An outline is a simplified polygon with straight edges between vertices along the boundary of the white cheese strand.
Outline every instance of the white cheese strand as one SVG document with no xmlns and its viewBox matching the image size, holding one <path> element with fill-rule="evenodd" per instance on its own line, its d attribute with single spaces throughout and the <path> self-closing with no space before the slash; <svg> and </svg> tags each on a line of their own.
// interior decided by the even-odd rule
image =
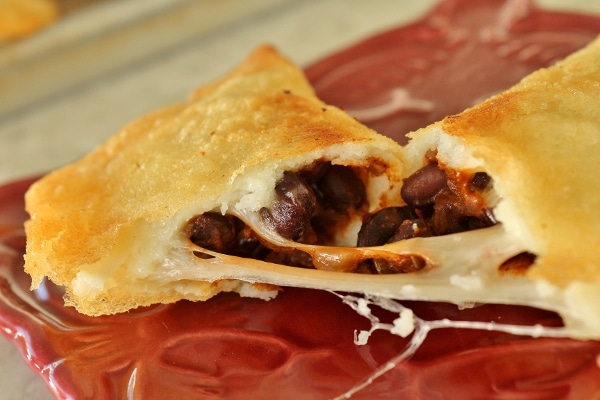
<svg viewBox="0 0 600 400">
<path fill-rule="evenodd" d="M 355 345 L 365 345 L 373 332 L 379 329 L 387 330 L 391 333 L 406 338 L 411 332 L 413 335 L 407 347 L 400 353 L 378 368 L 368 377 L 341 395 L 332 400 L 339 400 L 348 399 L 370 385 L 377 379 L 393 369 L 399 364 L 413 356 L 425 341 L 429 332 L 434 329 L 450 328 L 459 329 L 471 329 L 503 332 L 518 335 L 524 335 L 537 338 L 542 336 L 555 338 L 568 337 L 568 330 L 564 328 L 545 327 L 540 325 L 526 326 L 476 321 L 455 321 L 447 319 L 428 321 L 415 316 L 411 310 L 398 302 L 390 299 L 371 296 L 342 295 L 331 291 L 360 315 L 368 319 L 371 323 L 371 328 L 367 331 L 355 332 Z M 374 305 L 391 312 L 397 313 L 399 317 L 391 324 L 382 323 L 371 311 L 370 305 Z M 402 327 L 399 331 L 398 326 Z"/>
</svg>

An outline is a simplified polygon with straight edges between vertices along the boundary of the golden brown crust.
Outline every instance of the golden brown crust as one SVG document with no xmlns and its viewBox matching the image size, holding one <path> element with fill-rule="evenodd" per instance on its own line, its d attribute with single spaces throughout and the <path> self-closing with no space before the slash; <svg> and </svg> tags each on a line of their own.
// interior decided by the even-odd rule
<svg viewBox="0 0 600 400">
<path fill-rule="evenodd" d="M 600 246 L 600 197 L 595 193 L 600 186 L 600 112 L 598 104 L 600 97 L 600 39 L 552 67 L 537 71 L 509 90 L 486 101 L 458 115 L 447 117 L 438 125 L 446 134 L 459 138 L 471 150 L 474 157 L 483 160 L 483 166 L 502 187 L 502 196 L 514 203 L 519 218 L 526 226 L 534 240 L 538 257 L 535 266 L 528 271 L 531 278 L 542 278 L 556 285 L 563 286 L 574 281 L 587 281 L 600 277 L 600 264 L 595 250 Z"/>
<path fill-rule="evenodd" d="M 218 293 L 208 282 L 176 283 L 187 287 L 178 291 L 168 287 L 137 290 L 147 273 L 144 262 L 160 262 L 177 242 L 181 223 L 195 214 L 232 206 L 246 194 L 265 197 L 272 190 L 277 174 L 327 154 L 366 164 L 372 156 L 384 163 L 396 160 L 398 150 L 394 142 L 371 131 L 338 109 L 326 105 L 316 98 L 302 71 L 270 47 L 263 47 L 252 54 L 241 66 L 219 81 L 195 92 L 188 101 L 153 113 L 130 124 L 100 147 L 76 163 L 51 173 L 32 186 L 26 196 L 26 205 L 31 218 L 26 224 L 28 240 L 25 269 L 33 278 L 34 286 L 45 276 L 66 288 L 68 297 L 83 312 L 92 314 L 122 311 L 137 305 L 174 301 L 180 298 L 203 299 Z M 97 282 L 98 296 L 84 294 Z"/>
<path fill-rule="evenodd" d="M 534 262 L 526 271 L 524 278 L 502 274 L 496 264 L 490 271 L 482 266 L 488 258 L 500 254 L 509 258 L 501 248 L 480 252 L 476 256 L 480 265 L 456 275 L 455 283 L 471 282 L 474 276 L 485 281 L 484 290 L 476 293 L 473 285 L 464 286 L 472 292 L 472 300 L 483 301 L 491 293 L 493 302 L 529 305 L 553 310 L 560 313 L 570 336 L 582 338 L 598 338 L 600 330 L 600 263 L 595 251 L 600 245 L 600 197 L 596 193 L 600 183 L 600 116 L 598 104 L 600 97 L 600 36 L 587 46 L 551 67 L 534 72 L 512 88 L 460 113 L 412 133 L 410 142 L 403 150 L 406 172 L 411 173 L 423 165 L 423 154 L 431 149 L 437 149 L 437 159 L 456 170 L 484 171 L 492 177 L 493 190 L 490 196 L 501 231 L 494 241 L 502 240 L 511 256 L 523 252 L 537 255 Z M 453 291 L 446 296 L 449 300 L 464 295 L 459 291 Z M 485 241 L 475 246 L 484 249 Z M 446 262 L 441 269 L 450 267 Z"/>
</svg>

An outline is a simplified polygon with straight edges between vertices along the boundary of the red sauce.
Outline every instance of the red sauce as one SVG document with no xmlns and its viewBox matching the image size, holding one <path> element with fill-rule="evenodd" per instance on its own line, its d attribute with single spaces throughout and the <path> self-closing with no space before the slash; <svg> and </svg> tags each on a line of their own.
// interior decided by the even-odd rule
<svg viewBox="0 0 600 400">
<path fill-rule="evenodd" d="M 21 225 L 26 218 L 22 199 L 31 179 L 0 187 L 0 325 L 3 334 L 13 341 L 31 367 L 39 372 L 57 398 L 188 398 L 260 399 L 265 398 L 321 399 L 340 395 L 373 373 L 380 366 L 402 351 L 408 340 L 378 330 L 365 346 L 354 345 L 354 330 L 368 329 L 370 324 L 329 292 L 289 288 L 269 303 L 225 293 L 205 302 L 193 303 L 185 301 L 138 310 L 123 315 L 89 318 L 63 306 L 61 290 L 48 282 L 35 292 L 29 292 L 29 277 L 21 270 L 25 239 Z M 498 24 L 503 2 L 492 0 L 481 1 L 453 0 L 444 2 L 419 22 L 376 36 L 338 53 L 307 69 L 322 98 L 363 116 L 366 123 L 401 141 L 405 132 L 460 110 L 478 99 L 509 86 L 525 74 L 581 47 L 600 31 L 600 18 L 542 11 L 533 7 L 502 30 Z M 521 337 L 498 332 L 452 329 L 433 330 L 415 355 L 355 395 L 352 399 L 486 398 L 587 399 L 600 395 L 600 370 L 597 359 L 600 352 L 600 342 Z M 420 318 L 491 321 L 513 324 L 560 326 L 560 317 L 550 312 L 524 307 L 485 305 L 462 311 L 450 304 L 412 302 L 407 304 Z M 390 87 L 395 87 L 432 106 L 419 109 L 401 109 L 372 118 L 374 108 L 386 111 Z M 395 317 L 379 309 L 381 320 L 389 322 Z M 478 37 L 495 37 L 490 41 L 477 41 Z"/>
</svg>

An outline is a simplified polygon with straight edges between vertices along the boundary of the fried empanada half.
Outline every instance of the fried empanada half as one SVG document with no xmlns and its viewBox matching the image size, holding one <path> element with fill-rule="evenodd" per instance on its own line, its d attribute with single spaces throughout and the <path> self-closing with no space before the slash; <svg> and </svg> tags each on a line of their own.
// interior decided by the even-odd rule
<svg viewBox="0 0 600 400">
<path fill-rule="evenodd" d="M 34 289 L 46 277 L 66 290 L 65 301 L 87 315 L 119 313 L 139 306 L 173 302 L 181 299 L 204 300 L 221 291 L 235 291 L 246 296 L 270 298 L 277 294 L 279 280 L 264 275 L 254 264 L 267 265 L 271 263 L 203 250 L 190 241 L 190 220 L 203 214 L 237 216 L 234 223 L 240 225 L 245 215 L 257 216 L 271 206 L 276 195 L 274 189 L 286 174 L 303 171 L 314 175 L 325 167 L 342 171 L 364 187 L 358 214 L 373 208 L 398 203 L 401 178 L 399 147 L 391 140 L 365 127 L 342 111 L 319 100 L 301 70 L 271 47 L 266 46 L 254 52 L 236 69 L 218 81 L 195 91 L 189 100 L 149 114 L 130 124 L 84 158 L 49 174 L 34 184 L 26 195 L 26 207 L 31 219 L 26 222 L 27 245 L 25 269 L 32 277 Z M 346 218 L 340 229 L 347 232 L 327 239 L 340 245 L 350 235 L 361 217 L 357 214 Z M 286 218 L 285 204 L 275 218 Z M 238 240 L 256 241 L 254 235 Z M 242 267 L 250 262 L 249 272 Z"/>
<path fill-rule="evenodd" d="M 596 251 L 600 245 L 600 110 L 600 38 L 588 46 L 550 67 L 536 71 L 508 90 L 463 112 L 411 134 L 411 141 L 404 151 L 406 172 L 410 174 L 424 166 L 423 153 L 435 153 L 437 162 L 452 170 L 485 173 L 491 177 L 493 212 L 505 241 L 522 250 L 526 263 L 490 265 L 488 269 L 475 265 L 453 276 L 455 282 L 467 284 L 467 289 L 461 297 L 468 297 L 469 290 L 474 301 L 530 305 L 553 310 L 561 314 L 572 336 L 600 338 L 600 261 Z M 491 255 L 481 251 L 477 259 L 487 259 Z"/>
</svg>

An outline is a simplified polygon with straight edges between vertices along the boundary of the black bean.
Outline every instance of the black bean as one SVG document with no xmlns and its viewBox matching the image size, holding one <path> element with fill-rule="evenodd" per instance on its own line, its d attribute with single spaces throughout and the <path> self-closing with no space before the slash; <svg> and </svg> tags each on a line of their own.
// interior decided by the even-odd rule
<svg viewBox="0 0 600 400">
<path fill-rule="evenodd" d="M 199 246 L 213 251 L 222 252 L 227 252 L 235 242 L 236 232 L 235 224 L 228 217 L 216 212 L 209 212 L 196 216 L 190 223 L 190 240 Z"/>
<path fill-rule="evenodd" d="M 401 189 L 401 198 L 410 206 L 423 206 L 434 203 L 435 196 L 447 186 L 447 176 L 444 170 L 440 169 L 436 163 L 430 163 L 418 170 L 403 181 L 403 185 Z"/>
<path fill-rule="evenodd" d="M 471 191 L 482 190 L 486 188 L 489 184 L 491 182 L 491 178 L 487 173 L 483 172 L 476 172 L 471 179 L 469 183 L 469 188 Z"/>
<path fill-rule="evenodd" d="M 432 230 L 435 235 L 442 235 L 464 231 L 478 229 L 494 225 L 496 222 L 493 212 L 490 208 L 473 209 L 469 209 L 468 204 L 459 194 L 448 189 L 445 189 L 436 196 L 433 207 L 434 211 L 430 221 Z"/>
<path fill-rule="evenodd" d="M 534 254 L 525 252 L 524 253 L 520 253 L 510 258 L 500 265 L 499 271 L 503 273 L 509 273 L 515 275 L 523 275 L 535 261 L 536 257 Z"/>
<path fill-rule="evenodd" d="M 283 178 L 278 181 L 275 187 L 275 192 L 279 198 L 285 198 L 297 204 L 309 205 L 311 202 L 313 208 L 316 200 L 311 188 L 296 174 L 292 172 L 287 171 L 283 173 Z"/>
<path fill-rule="evenodd" d="M 368 259 L 370 260 L 366 260 L 359 263 L 355 271 L 354 270 L 355 273 L 364 274 L 375 274 L 376 272 L 373 266 L 372 260 Z"/>
<path fill-rule="evenodd" d="M 312 257 L 308 254 L 300 250 L 292 249 L 291 251 L 281 252 L 271 251 L 264 257 L 264 261 L 278 264 L 301 268 L 314 268 L 312 261 Z"/>
<path fill-rule="evenodd" d="M 388 243 L 391 243 L 416 237 L 428 237 L 432 236 L 431 230 L 427 224 L 420 218 L 414 219 L 405 219 L 395 232 L 393 236 L 388 240 Z"/>
<path fill-rule="evenodd" d="M 233 254 L 238 256 L 257 259 L 262 259 L 270 250 L 263 246 L 257 234 L 248 226 L 244 225 L 239 231 L 235 239 L 236 245 Z"/>
<path fill-rule="evenodd" d="M 310 166 L 298 172 L 298 174 L 302 180 L 304 180 L 307 184 L 312 185 L 316 184 L 320 179 L 322 179 L 325 174 L 332 165 L 327 162 L 315 162 Z"/>
<path fill-rule="evenodd" d="M 459 232 L 465 230 L 461 223 L 464 219 L 463 210 L 464 206 L 460 198 L 456 194 L 449 190 L 444 190 L 436 197 L 434 207 L 434 212 L 432 217 L 431 224 L 434 235 L 442 235 Z"/>
<path fill-rule="evenodd" d="M 314 193 L 310 187 L 301 179 L 295 174 L 291 172 L 285 172 L 283 177 L 277 184 L 275 188 L 276 198 L 272 205 L 271 209 L 264 208 L 260 210 L 260 214 L 266 221 L 272 225 L 279 234 L 285 238 L 295 240 L 299 240 L 304 232 L 314 212 L 316 205 L 316 198 Z"/>
<path fill-rule="evenodd" d="M 463 228 L 461 230 L 467 231 L 472 230 L 480 229 L 486 227 L 485 221 L 479 218 L 471 216 L 466 216 L 468 217 L 464 217 L 459 221 L 459 225 Z"/>
<path fill-rule="evenodd" d="M 357 246 L 361 247 L 376 246 L 385 244 L 393 236 L 404 220 L 416 218 L 408 207 L 389 207 L 370 215 L 365 218 L 358 234 Z"/>
<path fill-rule="evenodd" d="M 324 176 L 315 184 L 322 197 L 323 201 L 331 208 L 340 213 L 360 208 L 366 199 L 366 190 L 363 182 L 350 167 L 338 165 L 333 165 L 326 170 Z"/>
</svg>

